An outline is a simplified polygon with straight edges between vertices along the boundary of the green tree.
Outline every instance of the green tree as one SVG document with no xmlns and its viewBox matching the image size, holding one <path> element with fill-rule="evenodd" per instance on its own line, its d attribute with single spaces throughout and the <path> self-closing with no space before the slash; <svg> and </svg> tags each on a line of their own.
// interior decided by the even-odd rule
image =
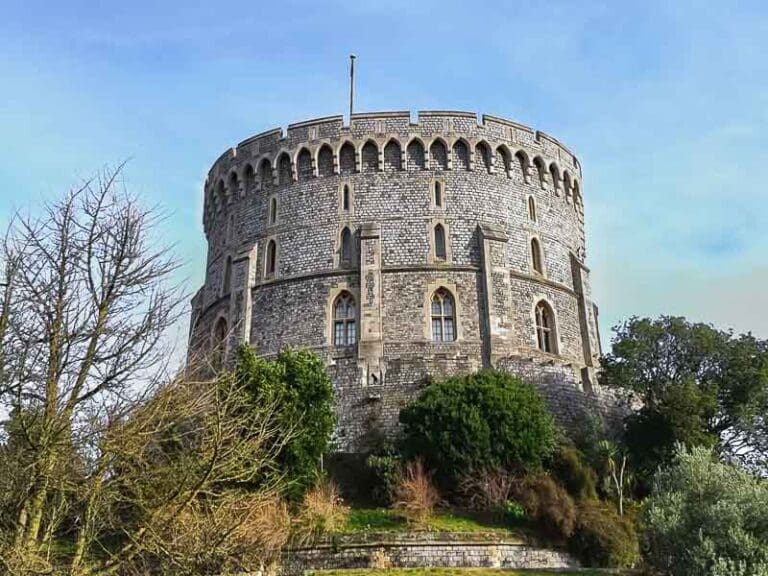
<svg viewBox="0 0 768 576">
<path fill-rule="evenodd" d="M 291 436 L 282 446 L 277 459 L 290 484 L 289 493 L 292 498 L 300 498 L 317 480 L 321 467 L 321 460 L 328 452 L 335 422 L 333 403 L 333 387 L 322 360 L 308 350 L 283 349 L 274 361 L 259 358 L 250 347 L 244 346 L 239 349 L 235 371 L 236 377 L 246 388 L 254 399 L 274 401 L 279 411 L 277 418 L 286 430 L 292 430 Z"/>
<path fill-rule="evenodd" d="M 687 445 L 716 446 L 721 456 L 739 461 L 748 466 L 765 470 L 768 462 L 768 430 L 765 415 L 768 410 L 768 342 L 759 340 L 750 335 L 736 335 L 699 323 L 691 323 L 683 318 L 663 316 L 658 319 L 634 318 L 616 327 L 612 352 L 604 357 L 602 363 L 601 384 L 630 391 L 642 401 L 642 408 L 628 419 L 625 438 L 630 455 L 646 484 L 655 467 L 669 462 L 677 442 Z"/>
<path fill-rule="evenodd" d="M 476 470 L 501 468 L 511 471 L 539 470 L 555 448 L 555 427 L 542 399 L 532 386 L 525 384 L 518 378 L 502 372 L 484 370 L 470 375 L 455 377 L 430 385 L 419 397 L 399 414 L 403 427 L 402 450 L 406 458 L 421 457 L 429 467 L 438 472 L 437 478 L 444 488 L 454 490 L 462 478 Z"/>
<path fill-rule="evenodd" d="M 689 450 L 679 444 L 671 466 L 659 471 L 655 478 L 651 496 L 645 501 L 643 513 L 646 562 L 652 567 L 671 576 L 764 576 L 768 573 L 768 484 L 733 466 L 719 462 L 709 450 L 700 447 Z"/>
</svg>

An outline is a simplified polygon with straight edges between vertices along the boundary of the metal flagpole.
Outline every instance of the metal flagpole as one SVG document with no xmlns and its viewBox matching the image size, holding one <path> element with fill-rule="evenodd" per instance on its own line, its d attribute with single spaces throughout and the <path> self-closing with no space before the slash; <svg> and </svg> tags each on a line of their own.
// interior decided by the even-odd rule
<svg viewBox="0 0 768 576">
<path fill-rule="evenodd" d="M 351 124 L 351 117 L 353 113 L 354 101 L 354 84 L 355 62 L 356 57 L 353 53 L 350 56 L 350 101 L 349 106 L 350 122 Z"/>
</svg>

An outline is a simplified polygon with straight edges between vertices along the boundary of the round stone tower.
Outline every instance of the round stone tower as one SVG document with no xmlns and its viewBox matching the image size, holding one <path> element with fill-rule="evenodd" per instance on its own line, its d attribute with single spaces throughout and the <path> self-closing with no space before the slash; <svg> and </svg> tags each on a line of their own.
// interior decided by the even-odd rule
<svg viewBox="0 0 768 576">
<path fill-rule="evenodd" d="M 518 374 L 541 389 L 554 412 L 568 425 L 602 398 L 593 381 L 600 350 L 596 308 L 591 297 L 585 250 L 581 165 L 571 151 L 552 137 L 505 119 L 462 112 L 420 112 L 414 123 L 409 112 L 355 113 L 346 127 L 341 115 L 307 121 L 253 136 L 218 157 L 206 179 L 203 222 L 208 246 L 205 284 L 193 298 L 189 353 L 220 365 L 241 342 L 251 345 L 259 355 L 272 356 L 285 346 L 310 348 L 322 357 L 334 382 L 338 415 L 337 440 L 340 450 L 359 450 L 370 432 L 393 430 L 400 408 L 432 379 L 491 366 Z"/>
</svg>

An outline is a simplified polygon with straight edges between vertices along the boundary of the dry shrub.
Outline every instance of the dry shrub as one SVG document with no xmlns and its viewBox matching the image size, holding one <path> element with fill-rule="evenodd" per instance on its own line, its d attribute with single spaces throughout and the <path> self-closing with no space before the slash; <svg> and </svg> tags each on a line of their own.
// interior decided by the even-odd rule
<svg viewBox="0 0 768 576">
<path fill-rule="evenodd" d="M 162 573 L 189 572 L 207 573 L 262 570 L 276 561 L 290 534 L 290 518 L 286 504 L 275 496 L 270 494 L 232 492 L 213 500 L 197 500 L 180 512 L 170 508 L 158 515 L 152 540 L 155 546 L 149 545 L 151 552 L 144 559 L 148 564 L 158 566 Z M 129 573 L 141 573 L 146 567 L 139 561 Z"/>
<path fill-rule="evenodd" d="M 406 518 L 409 523 L 423 528 L 427 526 L 429 521 L 433 515 L 435 507 L 440 503 L 440 496 L 420 460 L 416 460 L 407 464 L 399 476 L 395 490 L 395 509 Z"/>
<path fill-rule="evenodd" d="M 564 488 L 556 483 L 551 477 L 545 474 L 525 476 L 515 484 L 514 493 L 514 499 L 521 504 L 529 517 L 535 519 L 541 528 L 551 537 L 557 540 L 565 540 L 573 534 L 576 522 L 576 507 L 574 501 Z"/>
<path fill-rule="evenodd" d="M 296 535 L 300 543 L 308 543 L 316 540 L 319 536 L 339 531 L 345 524 L 349 515 L 349 507 L 345 505 L 336 484 L 328 480 L 321 480 L 316 486 L 305 494 L 302 502 L 297 525 Z"/>
<path fill-rule="evenodd" d="M 478 471 L 464 478 L 461 484 L 461 491 L 467 499 L 470 506 L 475 509 L 503 516 L 507 502 L 513 499 L 515 479 L 511 474 L 501 468 L 491 468 Z"/>
</svg>

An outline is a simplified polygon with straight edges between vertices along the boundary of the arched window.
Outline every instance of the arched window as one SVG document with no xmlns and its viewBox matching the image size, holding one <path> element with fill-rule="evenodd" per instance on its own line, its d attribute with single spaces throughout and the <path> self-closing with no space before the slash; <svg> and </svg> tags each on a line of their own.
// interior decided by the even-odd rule
<svg viewBox="0 0 768 576">
<path fill-rule="evenodd" d="M 356 306 L 353 296 L 348 292 L 344 291 L 339 294 L 334 302 L 333 309 L 334 343 L 335 346 L 348 346 L 356 344 Z"/>
<path fill-rule="evenodd" d="M 341 264 L 347 266 L 352 263 L 353 255 L 353 250 L 352 235 L 349 228 L 345 227 L 342 231 L 341 236 Z"/>
<path fill-rule="evenodd" d="M 450 342 L 456 340 L 455 321 L 455 307 L 453 297 L 447 289 L 440 288 L 433 294 L 431 302 L 432 338 L 433 342 Z"/>
<path fill-rule="evenodd" d="M 269 212 L 268 219 L 270 225 L 274 225 L 277 221 L 278 211 L 278 203 L 276 197 L 271 197 L 269 205 Z"/>
<path fill-rule="evenodd" d="M 226 351 L 226 343 L 228 331 L 227 321 L 224 317 L 219 318 L 214 327 L 212 342 L 211 357 L 211 363 L 214 369 L 219 369 L 223 367 Z"/>
<path fill-rule="evenodd" d="M 265 272 L 268 277 L 274 275 L 276 271 L 277 257 L 277 246 L 275 240 L 270 240 L 267 245 L 266 256 Z"/>
<path fill-rule="evenodd" d="M 440 260 L 446 260 L 446 239 L 445 230 L 442 224 L 437 224 L 434 229 L 435 257 Z"/>
<path fill-rule="evenodd" d="M 537 342 L 537 346 L 541 351 L 549 353 L 557 353 L 556 347 L 554 319 L 552 311 L 548 304 L 544 301 L 540 301 L 536 306 L 535 311 L 535 315 Z"/>
<path fill-rule="evenodd" d="M 342 210 L 345 212 L 349 212 L 350 208 L 350 189 L 348 184 L 344 184 L 342 191 Z"/>
<path fill-rule="evenodd" d="M 528 201 L 528 216 L 531 221 L 536 222 L 537 220 L 537 215 L 535 198 L 533 196 L 529 196 Z"/>
<path fill-rule="evenodd" d="M 222 289 L 224 295 L 229 294 L 231 291 L 232 264 L 232 260 L 231 256 L 228 256 L 225 262 L 224 272 L 223 277 L 223 291 Z"/>
<path fill-rule="evenodd" d="M 541 249 L 539 241 L 535 238 L 533 238 L 530 243 L 531 249 L 531 263 L 534 271 L 540 274 L 544 273 L 543 272 L 542 261 Z"/>
<path fill-rule="evenodd" d="M 439 181 L 434 181 L 434 202 L 435 206 L 439 208 L 443 206 L 443 196 L 442 183 Z"/>
</svg>

